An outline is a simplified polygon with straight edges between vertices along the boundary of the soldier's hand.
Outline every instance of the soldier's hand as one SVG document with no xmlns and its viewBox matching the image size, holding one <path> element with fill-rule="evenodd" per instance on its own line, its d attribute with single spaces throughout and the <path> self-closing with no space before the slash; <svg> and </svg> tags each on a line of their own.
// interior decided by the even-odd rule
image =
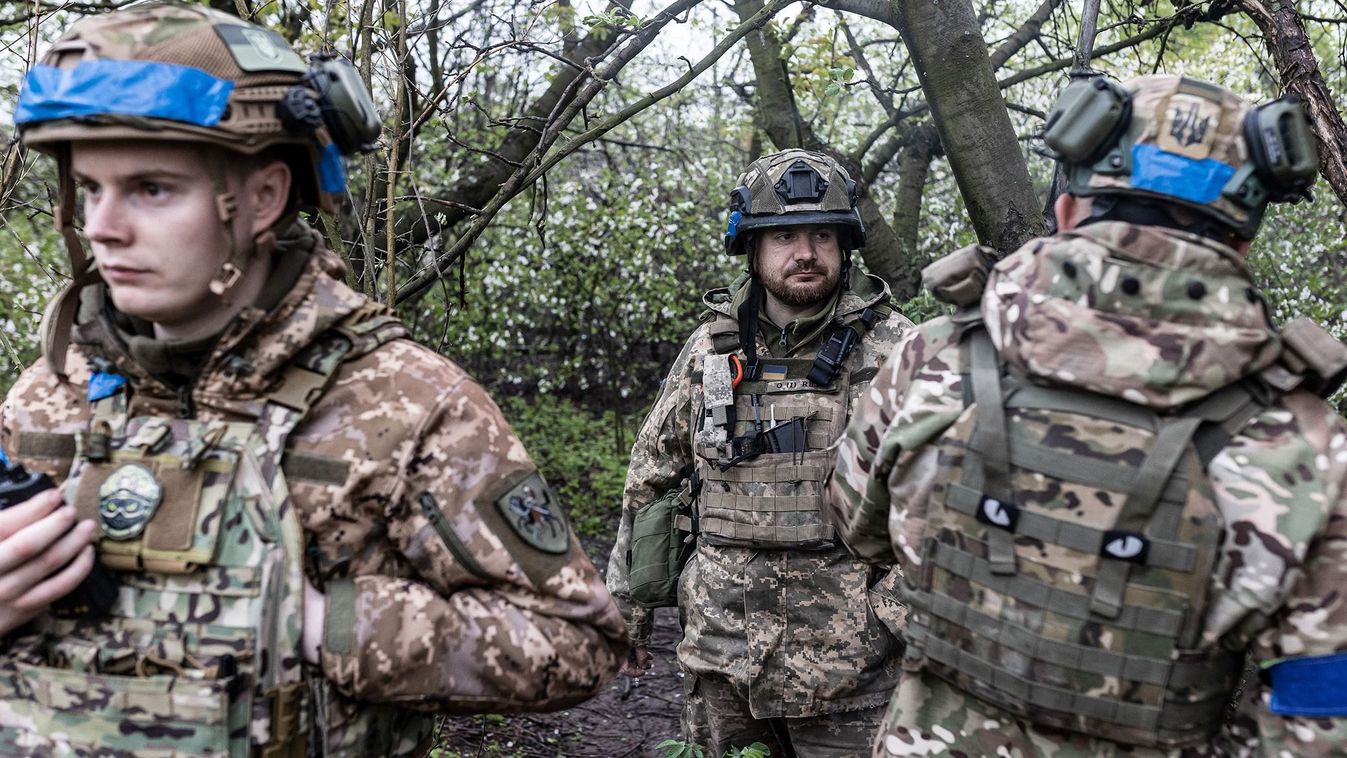
<svg viewBox="0 0 1347 758">
<path fill-rule="evenodd" d="M 98 530 L 95 522 L 88 519 L 77 523 L 75 507 L 62 504 L 60 491 L 52 488 L 24 502 L 0 511 L 0 635 L 6 634 L 27 622 L 46 609 L 50 604 L 73 591 L 92 570 L 95 558 L 92 544 Z"/>
<path fill-rule="evenodd" d="M 653 659 L 653 654 L 647 646 L 633 646 L 630 651 L 620 670 L 621 675 L 633 677 L 639 677 L 645 674 L 651 666 Z"/>
</svg>

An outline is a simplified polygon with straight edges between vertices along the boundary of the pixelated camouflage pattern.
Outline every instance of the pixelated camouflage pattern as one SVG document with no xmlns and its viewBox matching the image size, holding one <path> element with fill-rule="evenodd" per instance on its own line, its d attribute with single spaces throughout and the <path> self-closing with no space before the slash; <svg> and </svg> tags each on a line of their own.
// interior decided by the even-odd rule
<svg viewBox="0 0 1347 758">
<path fill-rule="evenodd" d="M 802 717 L 767 720 L 754 718 L 743 695 L 722 677 L 686 675 L 684 679 L 684 704 L 682 722 L 683 741 L 704 747 L 708 756 L 721 756 L 754 743 L 761 743 L 767 747 L 769 756 L 802 756 L 806 758 L 856 758 L 868 750 L 885 710 L 883 704 L 869 708 Z"/>
<path fill-rule="evenodd" d="M 1264 355 L 1276 341 L 1267 325 L 1263 339 L 1226 340 L 1237 361 L 1202 360 L 1216 320 L 1195 312 L 1205 306 L 1240 323 L 1244 289 L 1229 279 L 1234 252 L 1172 231 L 1095 223 L 1069 235 L 1032 242 L 998 266 L 983 302 L 988 323 L 1002 325 L 992 333 L 1010 369 L 1064 386 L 1092 389 L 1107 366 L 1113 395 L 1137 397 L 1158 411 L 1214 391 L 1238 376 L 1235 364 L 1250 372 L 1276 358 Z M 1287 394 L 1247 425 L 1208 466 L 1207 479 L 1225 529 L 1202 616 L 1198 648 L 1245 650 L 1255 666 L 1285 657 L 1324 655 L 1347 649 L 1347 504 L 1347 424 L 1316 397 L 1299 391 Z M 959 321 L 944 316 L 910 332 L 860 401 L 841 446 L 829 491 L 830 513 L 850 546 L 869 561 L 896 562 L 910 582 L 924 573 L 923 547 L 930 535 L 929 509 L 941 479 L 941 446 L 965 416 Z M 1252 674 L 1236 689 L 1227 719 L 1210 743 L 1184 749 L 1147 749 L 1040 726 L 981 701 L 927 672 L 905 671 L 874 747 L 874 755 L 1170 756 L 1229 755 L 1340 755 L 1347 740 L 1345 720 L 1279 717 L 1267 710 L 1268 689 Z M 1118 296 L 1075 296 L 1082 308 L 1055 329 L 1024 327 L 1026 306 L 1044 307 L 1063 292 L 1062 259 L 1097 278 L 1121 261 L 1142 281 L 1157 284 L 1173 279 L 1206 281 L 1206 296 L 1196 301 L 1180 290 L 1179 302 L 1151 305 L 1163 317 L 1149 320 L 1119 312 Z M 1063 456 L 1092 450 L 1125 454 L 1125 442 L 1102 432 L 1082 447 L 1078 436 L 1062 429 Z M 1156 383 L 1151 363 L 1155 357 L 1187 354 L 1183 378 Z M 1057 352 L 1081 352 L 1052 362 L 1034 341 L 1055 339 Z M 1076 342 L 1063 335 L 1071 330 L 1108 337 L 1108 342 Z M 1016 544 L 1017 555 L 1042 559 L 1036 546 Z M 1175 333 L 1167 329 L 1183 318 L 1200 327 Z M 1132 366 L 1130 385 L 1120 367 Z M 1144 285 L 1137 297 L 1155 298 Z"/>
<path fill-rule="evenodd" d="M 1148 75 L 1126 81 L 1121 84 L 1131 95 L 1131 122 L 1120 140 L 1126 145 L 1155 145 L 1164 151 L 1199 161 L 1208 159 L 1239 169 L 1250 163 L 1249 149 L 1243 137 L 1244 118 L 1251 108 L 1250 103 L 1224 87 L 1171 75 Z M 1152 191 L 1132 188 L 1131 173 L 1114 174 L 1093 172 L 1086 186 L 1071 186 L 1071 194 L 1079 196 L 1109 193 L 1122 193 L 1161 198 L 1166 201 L 1213 213 L 1234 228 L 1247 227 L 1254 220 L 1249 208 L 1234 202 L 1222 193 L 1205 206 Z"/>
<path fill-rule="evenodd" d="M 321 669 L 310 670 L 315 734 L 329 756 L 412 755 L 426 731 L 412 711 L 465 712 L 556 709 L 587 699 L 614 675 L 627 646 L 622 618 L 573 535 L 568 553 L 556 556 L 527 547 L 497 514 L 495 500 L 536 469 L 486 392 L 453 363 L 408 340 L 358 346 L 290 437 L 288 458 L 307 461 L 288 480 L 305 552 L 304 573 L 329 596 Z M 289 296 L 270 312 L 246 308 L 222 335 L 191 391 L 197 423 L 240 423 L 262 411 L 268 390 L 300 351 L 366 302 L 341 282 L 342 264 L 334 254 L 318 248 Z M 41 362 L 23 372 L 0 411 L 0 443 L 9 458 L 62 479 L 71 462 L 56 448 L 31 444 L 56 435 L 72 435 L 85 429 L 90 410 L 84 398 L 92 365 L 126 375 L 133 389 L 129 411 L 135 416 L 174 416 L 178 394 L 133 363 L 103 318 L 83 320 L 69 358 L 70 381 L 62 382 Z M 216 581 L 248 588 L 261 566 L 220 575 Z M 144 574 L 136 592 L 154 592 L 155 583 L 183 580 Z M 285 618 L 295 624 L 303 617 L 297 608 Z M 233 643 L 227 639 L 209 643 L 219 650 Z M 116 728 L 138 729 L 129 719 Z"/>
<path fill-rule="evenodd" d="M 808 716 L 867 708 L 885 701 L 897 677 L 896 630 L 901 627 L 903 610 L 893 597 L 896 576 L 855 561 L 840 546 L 817 551 L 769 550 L 713 545 L 701 539 L 679 582 L 679 605 L 684 618 L 684 638 L 678 649 L 679 664 L 691 674 L 724 676 L 746 696 L 754 718 Z M 629 545 L 632 514 L 680 484 L 694 469 L 693 435 L 701 414 L 701 385 L 693 377 L 715 350 L 707 323 L 696 329 L 674 364 L 633 448 L 618 538 L 609 563 L 607 582 L 631 623 L 634 643 L 649 640 L 649 616 L 630 604 L 625 556 Z M 888 300 L 887 286 L 869 276 L 841 295 L 834 310 L 806 323 L 788 325 L 781 340 L 757 340 L 762 357 L 812 359 L 829 327 L 830 320 Z M 899 313 L 880 321 L 859 343 L 846 364 L 851 373 L 879 364 L 911 323 Z M 733 298 L 746 290 L 746 276 L 729 289 L 714 290 L 705 297 L 709 317 L 734 315 Z M 863 382 L 850 388 L 849 401 L 862 391 Z"/>
</svg>

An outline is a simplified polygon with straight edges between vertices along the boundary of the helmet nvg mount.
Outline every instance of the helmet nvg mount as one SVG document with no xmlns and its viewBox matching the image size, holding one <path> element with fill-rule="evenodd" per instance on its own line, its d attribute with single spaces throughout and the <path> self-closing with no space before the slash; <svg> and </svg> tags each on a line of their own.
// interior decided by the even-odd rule
<svg viewBox="0 0 1347 758">
<path fill-rule="evenodd" d="M 1251 240 L 1260 225 L 1268 203 L 1293 201 L 1305 197 L 1317 174 L 1318 161 L 1314 139 L 1298 99 L 1289 95 L 1256 108 L 1224 87 L 1178 76 L 1150 75 L 1120 84 L 1104 76 L 1075 80 L 1064 89 L 1046 120 L 1044 140 L 1062 159 L 1070 193 L 1079 197 L 1118 195 L 1157 199 L 1175 203 L 1213 219 L 1240 236 Z"/>
<path fill-rule="evenodd" d="M 730 193 L 728 226 L 724 238 L 725 251 L 733 256 L 745 254 L 745 233 L 753 230 L 804 224 L 833 224 L 839 228 L 839 242 L 845 251 L 863 246 L 866 233 L 857 206 L 858 199 L 856 183 L 836 160 L 823 154 L 796 148 L 760 157 L 739 177 L 736 188 Z"/>
</svg>

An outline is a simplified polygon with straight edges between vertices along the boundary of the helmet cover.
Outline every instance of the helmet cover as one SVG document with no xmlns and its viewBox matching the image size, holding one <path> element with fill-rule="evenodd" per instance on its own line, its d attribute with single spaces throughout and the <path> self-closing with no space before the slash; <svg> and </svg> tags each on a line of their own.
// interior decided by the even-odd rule
<svg viewBox="0 0 1347 758">
<path fill-rule="evenodd" d="M 730 194 L 728 226 L 724 238 L 725 251 L 733 256 L 745 254 L 744 233 L 752 230 L 806 224 L 832 224 L 839 228 L 839 242 L 845 251 L 863 246 L 865 235 L 864 228 L 857 206 L 856 184 L 837 161 L 825 154 L 799 149 L 790 149 L 758 158 L 739 178 L 736 187 Z"/>
<path fill-rule="evenodd" d="M 1126 195 L 1172 202 L 1211 217 L 1246 239 L 1254 237 L 1269 202 L 1291 201 L 1303 196 L 1317 173 L 1317 154 L 1308 123 L 1297 101 L 1287 97 L 1257 108 L 1225 87 L 1179 76 L 1149 75 L 1119 84 L 1103 76 L 1076 80 L 1064 89 L 1046 122 L 1044 139 L 1063 161 L 1070 194 L 1077 196 Z"/>
</svg>

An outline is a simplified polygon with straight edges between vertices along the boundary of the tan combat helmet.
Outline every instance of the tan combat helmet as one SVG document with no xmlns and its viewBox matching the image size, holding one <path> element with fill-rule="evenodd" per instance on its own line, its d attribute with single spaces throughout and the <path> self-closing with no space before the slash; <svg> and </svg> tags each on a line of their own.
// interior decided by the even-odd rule
<svg viewBox="0 0 1347 758">
<path fill-rule="evenodd" d="M 1316 176 L 1318 161 L 1314 139 L 1298 99 L 1290 96 L 1256 107 L 1223 87 L 1183 77 L 1150 74 L 1120 84 L 1104 76 L 1075 80 L 1064 89 L 1046 121 L 1044 139 L 1064 163 L 1070 194 L 1077 196 L 1125 196 L 1156 199 L 1181 206 L 1214 220 L 1243 239 L 1251 239 L 1259 227 L 1268 203 L 1293 201 L 1305 196 Z"/>
<path fill-rule="evenodd" d="M 725 251 L 733 256 L 745 254 L 744 233 L 752 230 L 801 224 L 836 224 L 840 230 L 839 241 L 844 251 L 858 248 L 864 244 L 865 231 L 857 206 L 856 183 L 836 160 L 823 154 L 797 148 L 760 157 L 742 174 L 730 196 L 728 224 L 724 239 Z"/>
<path fill-rule="evenodd" d="M 69 169 L 69 146 L 72 141 L 147 140 L 199 143 L 214 186 L 222 232 L 230 242 L 230 256 L 210 287 L 223 298 L 239 279 L 251 250 L 236 250 L 231 229 L 238 204 L 226 181 L 226 156 L 212 147 L 252 156 L 274 147 L 294 146 L 277 154 L 290 164 L 294 179 L 291 206 L 335 210 L 347 184 L 342 156 L 372 149 L 381 127 L 373 100 L 350 63 L 332 56 L 317 56 L 306 64 L 277 33 L 210 8 L 172 3 L 149 3 L 83 20 L 73 26 L 26 75 L 14 115 L 23 143 L 57 157 L 61 193 L 56 218 L 71 259 L 73 282 L 51 308 L 44 323 L 44 346 L 59 374 L 79 288 L 97 279 L 74 228 L 75 187 Z"/>
</svg>

